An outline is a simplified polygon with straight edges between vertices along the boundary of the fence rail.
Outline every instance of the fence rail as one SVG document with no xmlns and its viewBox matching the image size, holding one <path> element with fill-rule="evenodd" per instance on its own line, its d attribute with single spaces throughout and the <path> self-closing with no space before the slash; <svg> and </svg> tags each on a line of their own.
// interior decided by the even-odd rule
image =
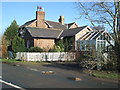
<svg viewBox="0 0 120 90">
<path fill-rule="evenodd" d="M 16 55 L 16 59 L 22 60 L 25 61 L 74 61 L 76 58 L 75 52 L 44 52 L 40 53 L 30 52 L 18 52 Z"/>
</svg>

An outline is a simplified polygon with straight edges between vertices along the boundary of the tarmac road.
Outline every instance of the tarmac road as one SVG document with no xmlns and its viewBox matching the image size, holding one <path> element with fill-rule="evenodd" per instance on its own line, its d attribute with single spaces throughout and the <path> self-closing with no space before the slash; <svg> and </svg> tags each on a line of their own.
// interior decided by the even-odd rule
<svg viewBox="0 0 120 90">
<path fill-rule="evenodd" d="M 2 89 L 11 87 L 15 88 L 19 87 L 20 88 L 52 88 L 118 88 L 118 83 L 102 80 L 95 79 L 87 75 L 76 71 L 64 69 L 63 68 L 59 68 L 41 65 L 33 66 L 35 65 L 25 65 L 15 66 L 3 63 L 2 66 L 2 80 L 8 83 L 12 83 L 10 85 L 5 83 L 2 83 Z M 53 71 L 55 72 L 52 74 L 47 74 L 49 75 L 43 74 L 42 75 L 42 71 L 50 71 L 48 70 Z M 76 81 L 71 79 L 68 77 L 77 77 L 81 79 L 82 80 Z M 14 87 L 15 86 L 17 87 Z"/>
</svg>

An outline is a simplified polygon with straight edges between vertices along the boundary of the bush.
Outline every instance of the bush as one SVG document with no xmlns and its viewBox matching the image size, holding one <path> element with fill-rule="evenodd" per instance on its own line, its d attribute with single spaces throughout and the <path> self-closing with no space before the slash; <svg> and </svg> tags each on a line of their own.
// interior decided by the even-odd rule
<svg viewBox="0 0 120 90">
<path fill-rule="evenodd" d="M 43 52 L 43 49 L 39 47 L 32 47 L 27 50 L 30 52 Z"/>
<path fill-rule="evenodd" d="M 54 47 L 53 49 L 49 49 L 48 53 L 49 52 L 55 52 Z"/>
<path fill-rule="evenodd" d="M 59 39 L 61 40 L 56 41 L 56 46 L 59 46 L 62 52 L 63 50 L 64 52 L 64 48 L 63 39 Z"/>
<path fill-rule="evenodd" d="M 59 47 L 61 46 L 56 45 L 54 48 L 49 50 L 49 52 L 63 52 L 65 50 Z"/>
<path fill-rule="evenodd" d="M 105 62 L 102 67 L 103 70 L 118 71 L 119 69 L 119 65 L 118 64 L 117 57 L 114 51 L 110 46 L 108 52 L 107 49 L 105 53 L 107 53 L 107 57 Z"/>
<path fill-rule="evenodd" d="M 63 39 L 58 40 L 56 41 L 56 45 L 53 47 L 55 48 L 49 49 L 49 52 L 64 52 L 64 48 Z"/>
<path fill-rule="evenodd" d="M 55 46 L 54 51 L 56 52 L 60 52 L 61 50 L 60 46 Z"/>
</svg>

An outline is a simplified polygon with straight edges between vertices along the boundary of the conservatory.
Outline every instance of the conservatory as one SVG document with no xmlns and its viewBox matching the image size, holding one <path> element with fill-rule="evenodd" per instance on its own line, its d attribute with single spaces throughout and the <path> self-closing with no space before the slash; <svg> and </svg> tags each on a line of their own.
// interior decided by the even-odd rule
<svg viewBox="0 0 120 90">
<path fill-rule="evenodd" d="M 101 52 L 103 49 L 104 51 L 106 47 L 107 48 L 111 45 L 107 42 L 109 41 L 112 45 L 114 45 L 114 41 L 110 34 L 106 32 L 103 30 L 99 31 L 94 31 L 88 32 L 84 35 L 78 40 L 77 41 L 77 48 L 81 51 L 92 51 L 93 50 Z"/>
</svg>

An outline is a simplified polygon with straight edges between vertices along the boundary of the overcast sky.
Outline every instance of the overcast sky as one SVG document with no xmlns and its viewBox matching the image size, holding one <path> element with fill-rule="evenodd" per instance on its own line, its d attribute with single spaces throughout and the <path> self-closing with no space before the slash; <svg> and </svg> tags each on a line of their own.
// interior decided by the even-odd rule
<svg viewBox="0 0 120 90">
<path fill-rule="evenodd" d="M 5 30 L 11 23 L 14 19 L 17 21 L 18 25 L 21 25 L 28 21 L 36 18 L 36 14 L 37 6 L 42 6 L 44 8 L 45 12 L 45 19 L 47 20 L 54 21 L 58 22 L 59 16 L 61 15 L 65 16 L 65 23 L 77 22 L 79 26 L 90 25 L 89 21 L 86 21 L 86 20 L 82 18 L 83 19 L 75 19 L 80 16 L 79 15 L 79 14 L 76 8 L 76 6 L 74 2 L 3 2 L 2 5 L 2 28 L 1 32 L 4 32 Z"/>
</svg>

